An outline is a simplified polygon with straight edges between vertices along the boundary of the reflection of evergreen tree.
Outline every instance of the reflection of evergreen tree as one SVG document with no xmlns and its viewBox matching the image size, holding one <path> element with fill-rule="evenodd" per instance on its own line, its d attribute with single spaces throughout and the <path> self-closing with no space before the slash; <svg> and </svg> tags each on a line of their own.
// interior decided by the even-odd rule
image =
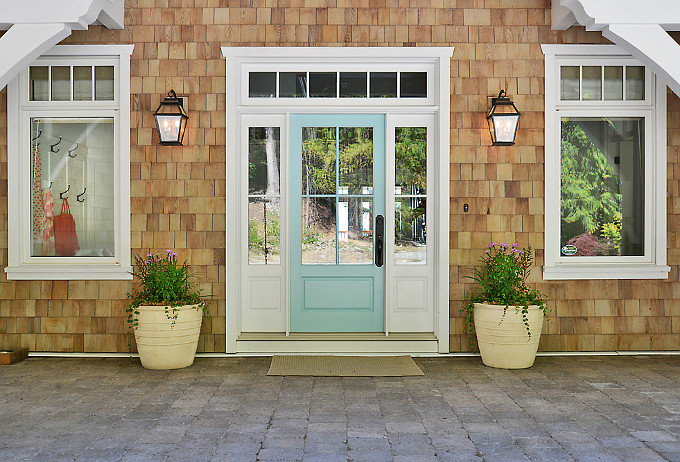
<svg viewBox="0 0 680 462">
<path fill-rule="evenodd" d="M 409 195 L 426 194 L 427 166 L 427 127 L 398 127 L 395 132 L 395 183 L 400 189 L 400 194 Z M 399 210 L 395 210 L 395 238 L 397 242 L 403 241 L 410 242 L 419 241 L 424 243 L 425 202 L 422 198 L 413 197 L 397 198 Z"/>
<path fill-rule="evenodd" d="M 561 148 L 561 245 L 565 244 L 569 238 L 588 233 L 602 240 L 607 240 L 617 248 L 620 244 L 621 216 L 622 206 L 621 183 L 616 171 L 607 158 L 588 136 L 578 122 L 562 119 Z"/>
</svg>

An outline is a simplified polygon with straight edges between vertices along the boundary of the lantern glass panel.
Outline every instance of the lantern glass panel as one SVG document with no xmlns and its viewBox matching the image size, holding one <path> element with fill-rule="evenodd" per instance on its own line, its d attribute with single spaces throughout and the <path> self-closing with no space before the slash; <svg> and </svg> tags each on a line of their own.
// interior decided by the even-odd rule
<svg viewBox="0 0 680 462">
<path fill-rule="evenodd" d="M 492 114 L 492 120 L 494 135 L 494 141 L 500 143 L 514 143 L 519 118 L 519 114 Z"/>
<path fill-rule="evenodd" d="M 166 115 L 160 114 L 156 116 L 158 126 L 160 141 L 163 142 L 180 142 L 181 115 Z"/>
</svg>

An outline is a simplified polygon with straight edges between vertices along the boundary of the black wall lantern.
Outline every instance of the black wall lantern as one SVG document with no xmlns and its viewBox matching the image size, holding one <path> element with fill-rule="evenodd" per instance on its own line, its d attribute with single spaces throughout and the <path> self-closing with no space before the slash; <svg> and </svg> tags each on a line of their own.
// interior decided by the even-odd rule
<svg viewBox="0 0 680 462">
<path fill-rule="evenodd" d="M 178 98 L 174 90 L 170 90 L 167 96 L 160 104 L 154 115 L 161 145 L 182 145 L 183 138 L 185 133 L 188 116 L 184 109 L 182 99 Z"/>
<path fill-rule="evenodd" d="M 487 120 L 492 140 L 493 146 L 511 146 L 515 144 L 515 140 L 520 114 L 512 101 L 507 96 L 504 90 L 501 90 L 497 98 L 492 98 L 492 105 L 487 116 Z"/>
</svg>

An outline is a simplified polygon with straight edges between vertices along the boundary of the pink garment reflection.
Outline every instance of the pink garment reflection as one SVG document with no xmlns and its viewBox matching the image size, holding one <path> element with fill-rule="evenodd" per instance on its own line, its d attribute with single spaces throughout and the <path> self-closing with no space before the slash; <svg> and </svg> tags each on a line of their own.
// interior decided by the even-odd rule
<svg viewBox="0 0 680 462">
<path fill-rule="evenodd" d="M 53 223 L 54 214 L 53 209 L 53 196 L 50 189 L 44 189 L 42 192 L 42 205 L 44 213 L 44 218 L 43 225 L 41 232 L 43 255 L 52 255 L 55 250 L 54 230 Z"/>
</svg>

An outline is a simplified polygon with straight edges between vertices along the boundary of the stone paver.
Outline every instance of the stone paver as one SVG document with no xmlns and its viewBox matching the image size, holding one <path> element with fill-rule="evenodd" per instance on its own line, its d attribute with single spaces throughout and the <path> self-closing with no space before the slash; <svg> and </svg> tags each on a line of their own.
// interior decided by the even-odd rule
<svg viewBox="0 0 680 462">
<path fill-rule="evenodd" d="M 574 461 L 680 460 L 680 357 L 674 356 L 602 357 L 538 357 L 533 368 L 526 370 L 501 370 L 484 367 L 478 358 L 416 358 L 426 376 L 420 377 L 388 378 L 267 377 L 270 358 L 197 359 L 194 367 L 173 371 L 147 371 L 134 359 L 77 359 L 31 358 L 15 365 L 0 367 L 0 460 L 59 461 L 285 461 L 329 462 L 340 461 Z"/>
</svg>

